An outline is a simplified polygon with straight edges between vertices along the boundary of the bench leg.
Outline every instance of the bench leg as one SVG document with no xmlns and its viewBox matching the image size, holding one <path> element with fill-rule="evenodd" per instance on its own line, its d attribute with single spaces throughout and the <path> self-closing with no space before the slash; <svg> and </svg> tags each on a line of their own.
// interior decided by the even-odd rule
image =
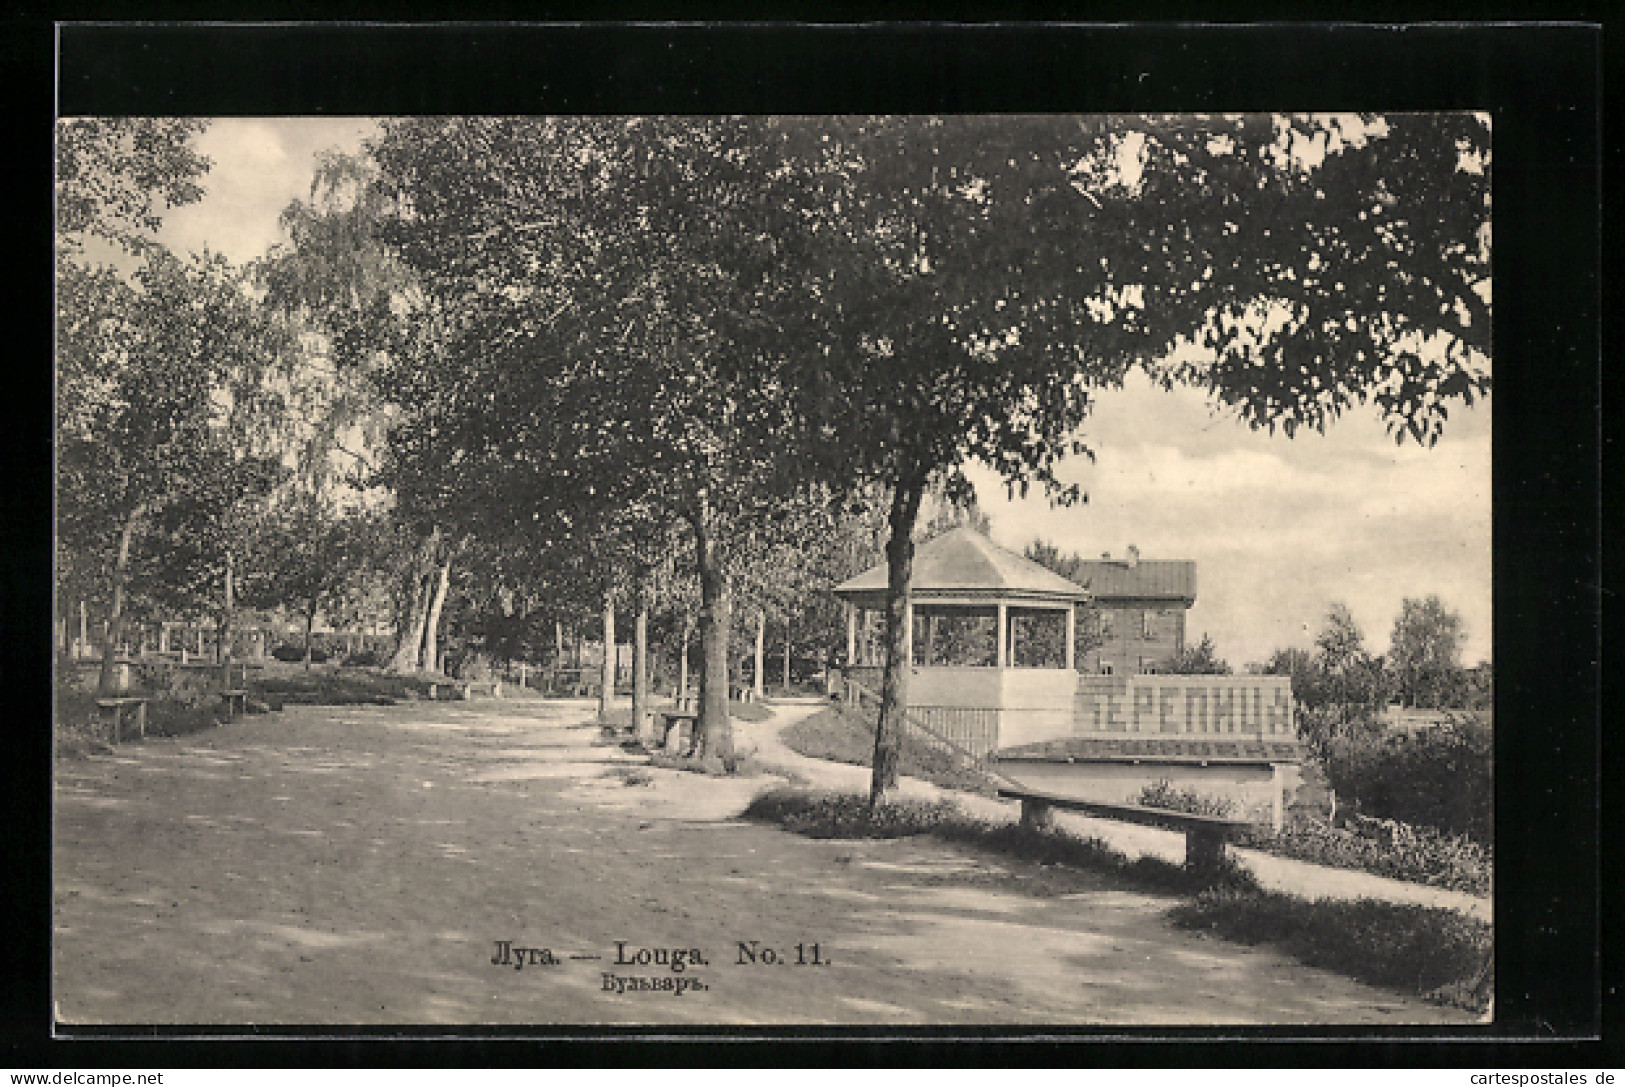
<svg viewBox="0 0 1625 1087">
<path fill-rule="evenodd" d="M 1206 828 L 1191 828 L 1186 831 L 1186 868 L 1194 874 L 1215 875 L 1222 871 L 1224 864 L 1225 834 Z"/>
<path fill-rule="evenodd" d="M 1054 824 L 1054 814 L 1051 806 L 1041 801 L 1023 799 L 1021 803 L 1021 824 L 1024 829 L 1031 831 L 1041 831 L 1051 829 Z"/>
</svg>

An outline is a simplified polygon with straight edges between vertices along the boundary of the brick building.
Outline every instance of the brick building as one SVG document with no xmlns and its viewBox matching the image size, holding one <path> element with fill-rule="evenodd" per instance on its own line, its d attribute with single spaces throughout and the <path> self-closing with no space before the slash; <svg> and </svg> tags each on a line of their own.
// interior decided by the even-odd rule
<svg viewBox="0 0 1625 1087">
<path fill-rule="evenodd" d="M 1088 622 L 1093 629 L 1080 630 L 1077 658 L 1078 669 L 1085 673 L 1123 675 L 1146 674 L 1161 671 L 1186 648 L 1186 613 L 1194 603 L 1196 592 L 1196 563 L 1186 560 L 1140 560 L 1138 549 L 1130 545 L 1124 558 L 1113 558 L 1109 555 L 1080 563 L 1070 578 L 1091 592 L 1092 602 Z"/>
</svg>

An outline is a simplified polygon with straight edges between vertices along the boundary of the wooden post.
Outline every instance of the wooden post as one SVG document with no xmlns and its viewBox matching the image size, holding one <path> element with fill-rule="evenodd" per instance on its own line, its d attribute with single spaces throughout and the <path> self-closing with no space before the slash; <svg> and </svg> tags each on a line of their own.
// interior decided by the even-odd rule
<svg viewBox="0 0 1625 1087">
<path fill-rule="evenodd" d="M 613 595 L 607 591 L 604 598 L 603 627 L 603 662 L 601 670 L 601 691 L 599 703 L 599 715 L 607 715 L 610 709 L 614 692 L 616 655 Z"/>
<path fill-rule="evenodd" d="M 1065 667 L 1069 671 L 1076 671 L 1076 639 L 1075 635 L 1076 621 L 1076 605 L 1072 604 L 1066 609 L 1065 628 Z"/>
<path fill-rule="evenodd" d="M 857 664 L 856 653 L 856 625 L 857 607 L 852 601 L 846 601 L 845 606 L 847 625 L 847 651 L 846 664 L 849 672 Z"/>
<path fill-rule="evenodd" d="M 912 592 L 905 600 L 903 642 L 905 667 L 912 668 L 914 663 L 913 644 L 914 608 L 912 598 Z"/>
<path fill-rule="evenodd" d="M 1043 831 L 1053 827 L 1054 816 L 1053 809 L 1047 804 L 1040 801 L 1023 799 L 1021 803 L 1021 826 L 1027 831 Z"/>
<path fill-rule="evenodd" d="M 997 667 L 1002 669 L 1008 666 L 1008 607 L 1005 601 L 1000 601 L 997 606 L 997 634 L 996 638 L 997 654 Z"/>
<path fill-rule="evenodd" d="M 647 658 L 647 640 L 648 604 L 641 599 L 635 622 L 633 662 L 633 718 L 632 723 L 634 736 L 641 742 L 649 740 L 649 692 Z"/>
<path fill-rule="evenodd" d="M 678 697 L 680 702 L 688 697 L 689 645 L 692 628 L 692 617 L 685 613 L 682 637 Z"/>
<path fill-rule="evenodd" d="M 766 617 L 765 610 L 759 608 L 755 644 L 753 686 L 754 697 L 759 701 L 765 697 L 765 647 Z"/>
<path fill-rule="evenodd" d="M 1272 826 L 1275 833 L 1280 834 L 1284 828 L 1284 804 L 1285 782 L 1284 767 L 1280 764 L 1272 764 Z"/>
<path fill-rule="evenodd" d="M 1224 853 L 1224 832 L 1207 827 L 1192 827 L 1186 831 L 1186 868 L 1195 874 L 1213 875 L 1222 868 Z"/>
<path fill-rule="evenodd" d="M 522 691 L 527 688 L 527 673 L 526 662 L 522 660 L 519 663 L 519 686 Z"/>
</svg>

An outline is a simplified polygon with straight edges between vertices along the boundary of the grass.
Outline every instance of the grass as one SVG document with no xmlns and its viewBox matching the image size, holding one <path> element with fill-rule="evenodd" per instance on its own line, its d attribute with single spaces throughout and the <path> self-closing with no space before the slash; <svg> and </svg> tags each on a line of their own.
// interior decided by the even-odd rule
<svg viewBox="0 0 1625 1087">
<path fill-rule="evenodd" d="M 1222 888 L 1208 891 L 1171 911 L 1170 918 L 1178 927 L 1208 932 L 1242 944 L 1273 944 L 1309 965 L 1341 973 L 1361 981 L 1482 1013 L 1489 1008 L 1494 987 L 1491 925 L 1451 910 L 1374 901 L 1305 900 L 1294 896 L 1257 890 L 1241 893 Z"/>
<path fill-rule="evenodd" d="M 865 767 L 872 766 L 874 735 L 868 728 L 832 705 L 781 732 L 781 738 L 790 749 L 805 756 Z M 996 787 L 986 775 L 966 766 L 953 756 L 904 738 L 900 754 L 899 773 L 926 780 L 945 788 L 989 796 L 995 795 Z"/>
<path fill-rule="evenodd" d="M 898 801 L 871 813 L 865 796 L 801 789 L 776 789 L 755 797 L 743 817 L 818 839 L 892 838 L 929 835 L 948 842 L 1035 862 L 1106 872 L 1140 890 L 1194 896 L 1169 914 L 1174 924 L 1244 944 L 1272 944 L 1307 964 L 1432 1001 L 1484 1012 L 1492 994 L 1490 925 L 1451 910 L 1372 901 L 1307 900 L 1261 889 L 1251 874 L 1231 861 L 1215 880 L 1198 877 L 1179 866 L 1153 857 L 1129 858 L 1098 840 L 1080 838 L 1057 829 L 1034 831 L 1013 823 L 996 823 L 967 816 L 949 801 Z"/>
</svg>

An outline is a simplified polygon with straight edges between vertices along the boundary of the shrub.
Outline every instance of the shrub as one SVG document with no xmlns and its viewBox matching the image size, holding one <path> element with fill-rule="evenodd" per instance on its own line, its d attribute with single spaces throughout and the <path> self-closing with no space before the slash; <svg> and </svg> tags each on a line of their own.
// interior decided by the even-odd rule
<svg viewBox="0 0 1625 1087">
<path fill-rule="evenodd" d="M 1391 824 L 1363 833 L 1357 829 L 1342 829 L 1307 819 L 1294 821 L 1278 835 L 1262 831 L 1248 831 L 1241 843 L 1275 854 L 1318 864 L 1364 871 L 1383 876 L 1478 895 L 1489 895 L 1493 885 L 1493 868 L 1490 850 L 1463 836 L 1451 836 L 1430 828 Z"/>
<path fill-rule="evenodd" d="M 1351 741 L 1332 744 L 1325 760 L 1326 775 L 1341 799 L 1346 797 L 1364 814 L 1437 829 L 1448 836 L 1465 836 L 1485 846 L 1493 840 L 1493 729 L 1485 718 L 1460 715 L 1445 724 L 1412 734 L 1394 733 L 1369 742 Z"/>
<path fill-rule="evenodd" d="M 743 814 L 745 818 L 782 825 L 793 832 L 816 838 L 897 838 L 931 833 L 947 822 L 966 818 L 952 803 L 943 800 L 931 801 L 902 800 L 886 804 L 871 812 L 867 798 L 857 794 L 780 789 L 756 796 Z"/>
<path fill-rule="evenodd" d="M 349 667 L 378 667 L 386 662 L 377 651 L 369 650 L 364 650 L 347 656 L 342 663 Z"/>
<path fill-rule="evenodd" d="M 284 662 L 304 662 L 306 653 L 303 646 L 282 645 L 274 648 L 271 652 L 272 658 Z M 329 658 L 328 652 L 318 645 L 311 645 L 310 650 L 310 659 L 312 663 L 325 663 Z"/>
<path fill-rule="evenodd" d="M 1133 802 L 1141 806 L 1192 814 L 1225 818 L 1231 817 L 1235 811 L 1235 803 L 1231 798 L 1202 793 L 1192 789 L 1177 789 L 1169 780 L 1163 779 L 1145 785 Z"/>
<path fill-rule="evenodd" d="M 253 686 L 272 704 L 278 706 L 285 703 L 326 705 L 367 704 L 389 705 L 401 699 L 426 694 L 430 681 L 419 678 L 356 672 L 331 672 L 307 673 L 295 671 L 284 675 L 262 677 Z"/>
</svg>

